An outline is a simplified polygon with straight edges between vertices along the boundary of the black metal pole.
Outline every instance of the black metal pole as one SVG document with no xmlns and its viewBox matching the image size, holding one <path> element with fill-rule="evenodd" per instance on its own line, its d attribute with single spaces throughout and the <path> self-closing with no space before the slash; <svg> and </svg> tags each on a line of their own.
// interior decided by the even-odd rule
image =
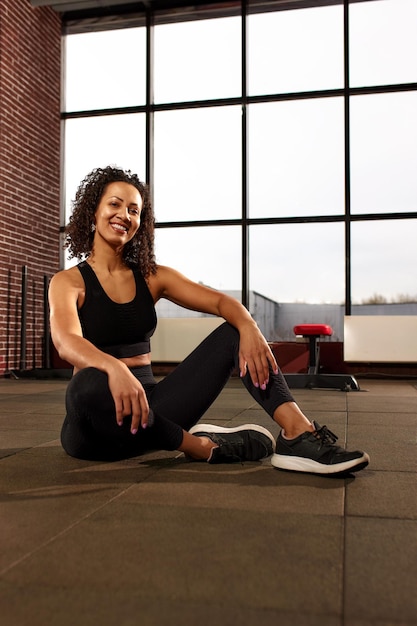
<svg viewBox="0 0 417 626">
<path fill-rule="evenodd" d="M 22 268 L 21 298 L 21 332 L 20 355 L 20 370 L 23 371 L 26 366 L 26 334 L 27 312 L 27 294 L 28 272 L 28 268 L 25 264 Z"/>
</svg>

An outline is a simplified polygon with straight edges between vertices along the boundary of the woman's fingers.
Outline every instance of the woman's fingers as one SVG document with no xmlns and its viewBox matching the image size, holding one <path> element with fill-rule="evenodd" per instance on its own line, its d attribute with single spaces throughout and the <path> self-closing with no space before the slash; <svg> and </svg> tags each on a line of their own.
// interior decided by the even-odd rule
<svg viewBox="0 0 417 626">
<path fill-rule="evenodd" d="M 126 415 L 131 415 L 131 433 L 135 435 L 140 427 L 144 429 L 147 427 L 148 423 L 149 407 L 145 394 L 137 394 L 130 398 L 126 406 Z"/>
<path fill-rule="evenodd" d="M 256 387 L 260 387 L 264 391 L 269 381 L 269 369 L 268 362 L 265 355 L 261 355 L 248 363 L 248 367 L 251 377 L 252 381 Z"/>
<path fill-rule="evenodd" d="M 116 420 L 118 425 L 121 426 L 123 423 L 124 411 L 122 399 L 113 396 L 115 404 Z"/>
<path fill-rule="evenodd" d="M 117 425 L 122 426 L 124 417 L 131 416 L 131 425 L 130 429 L 132 434 L 137 434 L 139 427 L 146 428 L 148 424 L 149 407 L 145 392 L 141 384 L 130 374 L 126 376 L 115 376 L 109 379 L 109 385 L 114 401 Z"/>
<path fill-rule="evenodd" d="M 278 367 L 274 356 L 268 346 L 267 350 L 260 352 L 255 356 L 249 357 L 246 359 L 242 356 L 240 360 L 240 370 L 242 378 L 246 373 L 248 371 L 252 381 L 255 386 L 265 390 L 267 385 L 268 385 L 271 369 L 275 374 L 278 373 Z"/>
</svg>

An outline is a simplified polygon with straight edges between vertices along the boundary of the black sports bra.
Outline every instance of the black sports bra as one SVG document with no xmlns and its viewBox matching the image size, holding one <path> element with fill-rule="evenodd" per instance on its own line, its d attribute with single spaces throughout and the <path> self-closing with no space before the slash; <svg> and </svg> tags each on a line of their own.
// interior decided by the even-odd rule
<svg viewBox="0 0 417 626">
<path fill-rule="evenodd" d="M 134 356 L 150 352 L 150 338 L 156 329 L 157 319 L 153 299 L 145 280 L 138 269 L 133 269 L 136 286 L 136 293 L 134 299 L 127 303 L 115 303 L 105 292 L 92 268 L 87 262 L 83 261 L 77 266 L 83 278 L 85 285 L 85 301 L 78 311 L 84 337 L 90 341 L 99 349 L 118 358 Z"/>
</svg>

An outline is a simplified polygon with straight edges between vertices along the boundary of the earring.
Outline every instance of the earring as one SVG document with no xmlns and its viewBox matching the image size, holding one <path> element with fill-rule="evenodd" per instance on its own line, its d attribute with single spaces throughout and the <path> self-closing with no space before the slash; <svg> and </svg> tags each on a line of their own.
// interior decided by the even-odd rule
<svg viewBox="0 0 417 626">
<path fill-rule="evenodd" d="M 92 223 L 91 226 L 90 230 L 92 231 L 90 232 L 94 232 L 96 229 L 96 227 L 94 223 Z"/>
</svg>

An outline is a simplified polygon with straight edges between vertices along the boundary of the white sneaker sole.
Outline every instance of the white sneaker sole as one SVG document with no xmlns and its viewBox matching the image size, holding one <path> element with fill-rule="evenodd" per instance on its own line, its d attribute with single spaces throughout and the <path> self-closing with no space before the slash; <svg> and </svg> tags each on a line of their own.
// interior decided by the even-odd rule
<svg viewBox="0 0 417 626">
<path fill-rule="evenodd" d="M 367 466 L 370 460 L 369 456 L 365 453 L 359 458 L 333 465 L 323 464 L 308 458 L 293 456 L 289 456 L 275 453 L 271 458 L 271 464 L 276 468 L 285 470 L 326 475 L 346 473 L 360 470 Z"/>
<path fill-rule="evenodd" d="M 211 424 L 198 424 L 192 427 L 188 432 L 193 435 L 204 432 L 211 433 L 230 433 L 237 432 L 245 430 L 254 430 L 265 435 L 270 439 L 272 443 L 273 449 L 275 449 L 276 443 L 275 439 L 271 433 L 265 428 L 256 424 L 247 424 L 236 427 L 223 427 Z"/>
</svg>

